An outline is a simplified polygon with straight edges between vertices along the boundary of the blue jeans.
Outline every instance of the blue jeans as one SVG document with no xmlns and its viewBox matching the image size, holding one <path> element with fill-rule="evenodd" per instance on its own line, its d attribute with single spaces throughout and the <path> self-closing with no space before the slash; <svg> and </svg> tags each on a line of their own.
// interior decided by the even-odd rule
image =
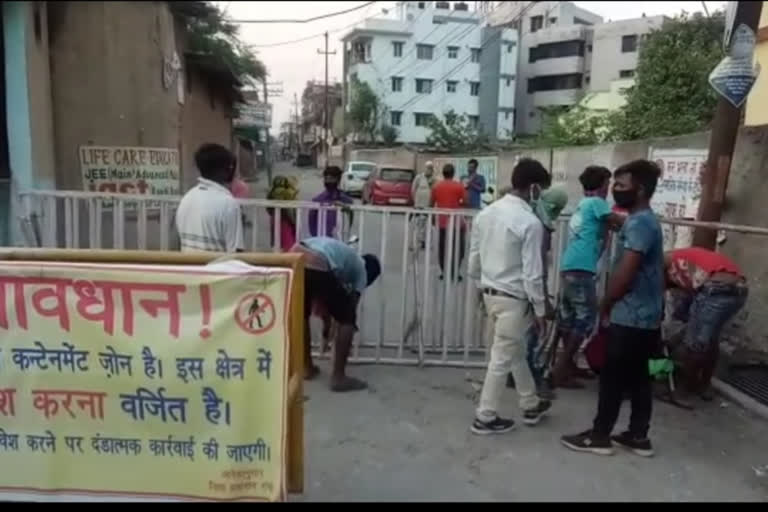
<svg viewBox="0 0 768 512">
<path fill-rule="evenodd" d="M 742 283 L 733 284 L 729 283 L 706 282 L 695 292 L 690 305 L 687 327 L 684 340 L 684 344 L 691 352 L 698 353 L 708 352 L 714 344 L 719 343 L 720 334 L 725 323 L 733 317 L 745 304 L 748 294 L 747 286 Z"/>
<path fill-rule="evenodd" d="M 597 315 L 598 304 L 597 300 L 595 275 L 587 273 L 578 273 L 562 272 L 562 290 L 561 301 L 558 308 L 560 331 L 578 335 L 582 340 L 590 335 L 593 331 Z"/>
<path fill-rule="evenodd" d="M 525 333 L 525 340 L 527 348 L 527 361 L 532 375 L 537 388 L 541 387 L 543 376 L 544 368 L 538 364 L 537 358 L 538 334 L 535 326 L 531 325 Z"/>
</svg>

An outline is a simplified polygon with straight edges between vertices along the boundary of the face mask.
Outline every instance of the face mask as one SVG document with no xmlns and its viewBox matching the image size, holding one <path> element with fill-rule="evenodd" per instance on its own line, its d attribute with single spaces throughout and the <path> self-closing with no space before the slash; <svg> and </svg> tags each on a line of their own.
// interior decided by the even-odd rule
<svg viewBox="0 0 768 512">
<path fill-rule="evenodd" d="M 618 207 L 625 209 L 631 209 L 636 204 L 637 200 L 637 190 L 633 189 L 620 191 L 613 189 L 613 197 L 615 202 Z"/>
<path fill-rule="evenodd" d="M 327 191 L 335 191 L 338 187 L 338 183 L 335 181 L 327 181 L 323 183 Z"/>
</svg>

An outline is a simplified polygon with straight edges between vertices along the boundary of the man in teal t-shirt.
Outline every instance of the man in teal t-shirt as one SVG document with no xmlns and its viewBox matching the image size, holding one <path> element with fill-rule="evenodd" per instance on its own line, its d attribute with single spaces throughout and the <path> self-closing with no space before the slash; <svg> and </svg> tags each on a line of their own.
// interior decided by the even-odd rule
<svg viewBox="0 0 768 512">
<path fill-rule="evenodd" d="M 574 362 L 575 355 L 584 339 L 591 334 L 594 328 L 598 307 L 597 303 L 596 284 L 597 265 L 604 247 L 609 224 L 616 221 L 606 200 L 611 174 L 607 168 L 598 166 L 588 166 L 579 177 L 585 196 L 579 203 L 569 222 L 567 245 L 562 257 L 561 269 L 562 275 L 562 291 L 559 309 L 560 336 L 564 339 L 565 353 L 558 359 L 553 375 L 555 387 L 574 388 L 584 387 L 574 377 L 583 376 Z"/>
</svg>

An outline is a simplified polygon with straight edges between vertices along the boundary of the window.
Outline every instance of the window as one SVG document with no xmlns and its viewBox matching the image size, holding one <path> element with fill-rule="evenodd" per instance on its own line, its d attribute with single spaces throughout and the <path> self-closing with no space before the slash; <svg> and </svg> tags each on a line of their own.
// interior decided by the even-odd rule
<svg viewBox="0 0 768 512">
<path fill-rule="evenodd" d="M 622 41 L 621 45 L 622 53 L 629 53 L 637 51 L 637 35 L 628 35 L 626 36 L 622 36 Z"/>
<path fill-rule="evenodd" d="M 456 81 L 447 81 L 446 84 L 446 91 L 449 93 L 455 93 L 457 89 L 458 82 Z"/>
<path fill-rule="evenodd" d="M 393 56 L 396 57 L 402 57 L 404 43 L 402 42 L 393 42 Z"/>
<path fill-rule="evenodd" d="M 574 24 L 579 25 L 593 25 L 593 23 L 589 21 L 576 17 L 574 17 L 573 22 Z"/>
<path fill-rule="evenodd" d="M 480 61 L 481 53 L 481 49 L 479 48 L 472 48 L 471 51 L 471 62 L 475 63 L 479 63 Z"/>
<path fill-rule="evenodd" d="M 593 46 L 594 45 L 590 44 L 588 45 L 587 46 L 587 52 L 592 52 L 593 50 Z"/>
<path fill-rule="evenodd" d="M 429 123 L 433 115 L 429 113 L 414 113 L 415 126 L 420 127 L 426 127 Z"/>
<path fill-rule="evenodd" d="M 540 16 L 532 16 L 530 19 L 530 32 L 535 32 L 542 28 L 543 28 L 543 16 L 539 15 Z"/>
<path fill-rule="evenodd" d="M 424 60 L 433 60 L 433 52 L 434 46 L 430 45 L 422 44 L 417 44 L 417 59 Z"/>
<path fill-rule="evenodd" d="M 357 42 L 353 44 L 353 63 L 367 63 L 371 61 L 371 47 L 370 43 L 362 42 Z"/>
<path fill-rule="evenodd" d="M 402 117 L 402 112 L 400 111 L 391 111 L 390 114 L 391 117 L 390 121 L 392 126 L 399 126 L 401 125 Z"/>
<path fill-rule="evenodd" d="M 403 77 L 392 77 L 391 80 L 392 88 L 392 92 L 402 92 L 403 81 Z"/>
<path fill-rule="evenodd" d="M 467 117 L 470 125 L 473 129 L 477 129 L 479 126 L 479 116 L 475 115 L 468 115 Z"/>
<path fill-rule="evenodd" d="M 579 89 L 582 85 L 582 74 L 578 73 L 573 74 L 551 75 L 534 77 L 528 80 L 528 93 L 533 93 L 541 91 L 547 91 L 573 89 Z"/>
<path fill-rule="evenodd" d="M 631 78 L 635 76 L 635 70 L 620 70 L 619 73 L 619 77 L 622 78 Z"/>
<path fill-rule="evenodd" d="M 480 82 L 470 82 L 470 95 L 473 96 L 479 96 L 480 88 Z"/>
<path fill-rule="evenodd" d="M 434 24 L 443 24 L 446 22 L 436 17 L 433 17 L 432 22 Z"/>
<path fill-rule="evenodd" d="M 420 9 L 424 9 L 425 7 L 425 2 L 418 2 L 418 8 Z"/>
<path fill-rule="evenodd" d="M 590 84 L 590 76 L 586 75 L 584 79 L 584 83 L 588 85 Z"/>
<path fill-rule="evenodd" d="M 511 54 L 515 46 L 515 43 L 508 43 L 507 46 L 507 52 Z"/>
<path fill-rule="evenodd" d="M 454 46 L 450 46 L 446 49 L 448 49 L 448 58 L 451 59 L 456 59 L 458 56 L 459 47 Z"/>
<path fill-rule="evenodd" d="M 550 17 L 549 20 L 549 24 L 551 25 L 555 25 L 557 22 L 557 17 Z"/>
<path fill-rule="evenodd" d="M 529 62 L 533 63 L 539 60 L 575 56 L 584 56 L 584 42 L 576 40 L 551 43 L 546 43 L 530 48 L 529 57 Z"/>
<path fill-rule="evenodd" d="M 416 92 L 422 94 L 427 94 L 431 93 L 432 89 L 432 79 L 416 79 Z"/>
</svg>

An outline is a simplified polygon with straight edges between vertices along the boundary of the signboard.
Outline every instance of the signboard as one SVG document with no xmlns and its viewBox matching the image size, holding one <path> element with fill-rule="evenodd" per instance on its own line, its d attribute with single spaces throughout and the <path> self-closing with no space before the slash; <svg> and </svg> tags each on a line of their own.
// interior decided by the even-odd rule
<svg viewBox="0 0 768 512">
<path fill-rule="evenodd" d="M 696 219 L 698 211 L 702 188 L 702 180 L 708 153 L 707 149 L 664 149 L 651 147 L 649 151 L 649 159 L 655 162 L 662 169 L 662 175 L 651 202 L 652 209 L 658 214 L 665 217 L 676 218 Z M 663 224 L 665 249 L 689 246 L 691 242 L 692 232 L 690 228 L 672 226 L 667 224 Z"/>
<path fill-rule="evenodd" d="M 238 115 L 234 122 L 235 127 L 270 128 L 272 123 L 272 105 L 267 103 L 255 102 L 250 102 L 242 104 L 237 107 Z"/>
<path fill-rule="evenodd" d="M 461 179 L 468 174 L 468 162 L 473 158 L 478 161 L 478 173 L 484 177 L 486 181 L 486 193 L 488 193 L 488 188 L 493 188 L 494 196 L 498 193 L 497 178 L 498 160 L 497 156 L 471 156 L 467 157 L 438 157 L 432 159 L 436 176 L 438 180 L 443 179 L 442 174 L 442 170 L 444 165 L 449 163 L 454 165 L 456 172 L 456 179 Z"/>
<path fill-rule="evenodd" d="M 740 108 L 746 100 L 749 93 L 757 78 L 759 68 L 753 68 L 753 55 L 756 42 L 756 37 L 754 31 L 744 24 L 740 24 L 732 34 L 730 48 L 727 56 L 722 59 L 709 76 L 709 82 L 718 94 L 724 98 L 736 108 Z"/>
<path fill-rule="evenodd" d="M 80 146 L 79 155 L 83 186 L 85 191 L 144 195 L 175 196 L 180 195 L 180 167 L 178 150 L 169 148 L 94 146 Z M 111 208 L 112 200 L 103 201 L 103 208 Z M 159 205 L 150 204 L 151 208 Z"/>
<path fill-rule="evenodd" d="M 206 266 L 117 265 L 8 261 L 0 263 L 0 499 L 73 499 L 86 495 L 142 499 L 279 500 L 285 496 L 289 303 L 292 274 L 291 269 L 255 267 L 233 268 L 232 261 Z"/>
</svg>

